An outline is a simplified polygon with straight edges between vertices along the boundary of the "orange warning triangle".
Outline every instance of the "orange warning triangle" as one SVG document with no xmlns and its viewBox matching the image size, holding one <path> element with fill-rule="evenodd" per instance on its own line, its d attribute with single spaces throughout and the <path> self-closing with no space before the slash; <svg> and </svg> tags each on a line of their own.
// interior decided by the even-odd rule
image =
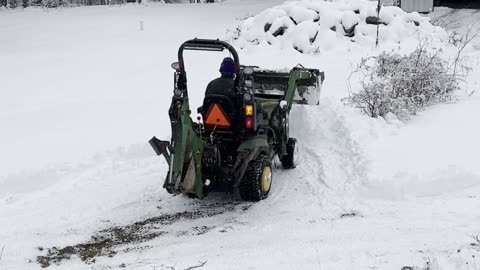
<svg viewBox="0 0 480 270">
<path fill-rule="evenodd" d="M 207 113 L 206 120 L 204 121 L 205 125 L 211 126 L 215 126 L 215 125 L 220 128 L 230 128 L 231 124 L 228 118 L 221 108 L 218 104 L 212 104 L 209 109 Z"/>
</svg>

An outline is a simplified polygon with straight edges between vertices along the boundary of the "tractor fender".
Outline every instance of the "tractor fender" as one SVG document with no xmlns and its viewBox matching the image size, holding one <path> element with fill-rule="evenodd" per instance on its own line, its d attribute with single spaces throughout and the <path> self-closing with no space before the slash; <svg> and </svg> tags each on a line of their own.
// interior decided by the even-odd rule
<svg viewBox="0 0 480 270">
<path fill-rule="evenodd" d="M 268 139 L 266 135 L 257 135 L 245 141 L 237 148 L 237 152 L 251 151 L 256 149 L 263 148 L 269 148 Z"/>
<path fill-rule="evenodd" d="M 259 155 L 263 153 L 267 155 L 267 156 L 271 156 L 269 152 L 271 147 L 268 143 L 267 136 L 265 135 L 257 135 L 247 140 L 240 145 L 237 149 L 237 159 L 234 166 L 232 171 L 234 172 L 233 178 L 234 188 L 237 188 L 241 181 L 250 161 L 255 160 Z"/>
</svg>

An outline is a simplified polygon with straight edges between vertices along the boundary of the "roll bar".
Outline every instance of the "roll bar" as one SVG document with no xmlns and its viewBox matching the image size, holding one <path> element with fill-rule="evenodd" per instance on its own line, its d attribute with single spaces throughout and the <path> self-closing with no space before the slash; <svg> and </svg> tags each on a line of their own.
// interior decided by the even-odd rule
<svg viewBox="0 0 480 270">
<path fill-rule="evenodd" d="M 211 51 L 215 51 L 219 52 L 223 51 L 227 49 L 233 57 L 235 64 L 236 75 L 235 82 L 235 90 L 238 84 L 240 76 L 240 63 L 239 59 L 238 54 L 234 48 L 229 44 L 227 42 L 221 41 L 218 39 L 214 40 L 206 39 L 196 39 L 189 40 L 183 43 L 180 47 L 178 51 L 179 74 L 179 78 L 182 78 L 178 82 L 178 88 L 183 90 L 186 86 L 186 75 L 184 59 L 183 54 L 185 50 Z"/>
</svg>

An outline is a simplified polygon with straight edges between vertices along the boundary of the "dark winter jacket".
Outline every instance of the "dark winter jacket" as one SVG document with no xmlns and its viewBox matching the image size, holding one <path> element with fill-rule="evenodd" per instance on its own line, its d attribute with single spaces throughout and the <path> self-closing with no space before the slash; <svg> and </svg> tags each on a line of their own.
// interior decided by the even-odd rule
<svg viewBox="0 0 480 270">
<path fill-rule="evenodd" d="M 233 100 L 235 100 L 234 87 L 234 79 L 233 75 L 231 75 L 223 74 L 221 77 L 214 80 L 209 83 L 206 89 L 205 96 L 213 94 L 218 95 L 222 95 L 230 97 Z"/>
</svg>

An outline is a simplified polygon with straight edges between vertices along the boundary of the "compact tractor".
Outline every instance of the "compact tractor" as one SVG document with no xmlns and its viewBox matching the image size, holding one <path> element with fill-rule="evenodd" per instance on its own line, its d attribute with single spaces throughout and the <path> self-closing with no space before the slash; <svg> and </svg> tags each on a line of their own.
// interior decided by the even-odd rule
<svg viewBox="0 0 480 270">
<path fill-rule="evenodd" d="M 297 140 L 289 136 L 289 114 L 293 103 L 317 105 L 324 74 L 317 69 L 309 69 L 299 65 L 288 72 L 279 72 L 268 70 L 262 70 L 255 66 L 241 66 L 236 50 L 228 43 L 218 40 L 193 39 L 181 44 L 178 53 L 178 62 L 171 64 L 174 71 L 174 89 L 171 105 L 168 111 L 171 125 L 171 141 L 163 141 L 153 137 L 149 142 L 157 155 L 164 155 L 169 168 L 163 187 L 171 194 L 186 194 L 192 197 L 202 199 L 211 191 L 224 191 L 238 195 L 243 200 L 258 201 L 268 197 L 272 184 L 272 163 L 277 155 L 284 169 L 295 168 L 297 160 Z M 187 87 L 187 76 L 183 54 L 185 50 L 220 51 L 228 50 L 235 63 L 234 89 L 235 97 L 217 94 L 205 96 L 203 104 L 197 111 L 199 115 L 196 122 L 192 120 Z"/>
</svg>

